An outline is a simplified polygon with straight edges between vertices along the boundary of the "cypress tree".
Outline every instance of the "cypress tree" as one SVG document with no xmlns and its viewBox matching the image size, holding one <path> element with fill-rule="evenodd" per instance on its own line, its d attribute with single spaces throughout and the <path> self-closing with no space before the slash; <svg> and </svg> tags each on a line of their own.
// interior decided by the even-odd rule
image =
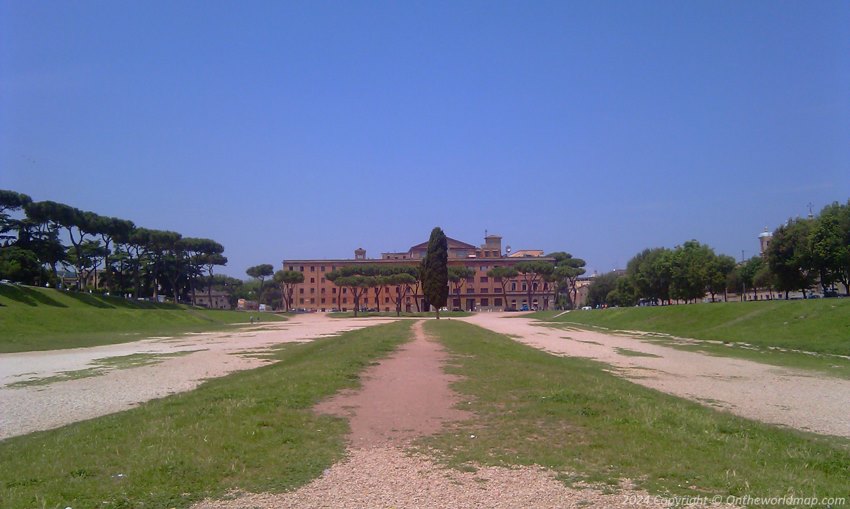
<svg viewBox="0 0 850 509">
<path fill-rule="evenodd" d="M 423 294 L 429 303 L 436 307 L 436 318 L 439 319 L 439 309 L 446 305 L 448 294 L 448 269 L 447 260 L 448 256 L 447 239 L 441 228 L 436 227 L 431 231 L 427 252 L 422 267 L 422 276 Z"/>
</svg>

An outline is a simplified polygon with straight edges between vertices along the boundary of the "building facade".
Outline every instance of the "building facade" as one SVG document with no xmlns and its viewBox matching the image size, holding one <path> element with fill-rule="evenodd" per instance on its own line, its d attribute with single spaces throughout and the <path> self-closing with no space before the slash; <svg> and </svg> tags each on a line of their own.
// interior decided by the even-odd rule
<svg viewBox="0 0 850 509">
<path fill-rule="evenodd" d="M 474 275 L 462 282 L 458 291 L 451 282 L 447 308 L 453 310 L 492 311 L 510 309 L 537 309 L 552 308 L 554 300 L 554 293 L 550 284 L 538 279 L 531 287 L 533 295 L 529 298 L 529 282 L 521 275 L 505 282 L 505 293 L 500 279 L 489 277 L 487 273 L 493 268 L 503 266 L 510 267 L 530 259 L 553 261 L 538 250 L 524 250 L 541 254 L 539 256 L 511 257 L 502 253 L 502 237 L 495 235 L 487 235 L 483 244 L 479 246 L 448 238 L 448 266 L 464 266 L 474 270 Z M 376 265 L 419 265 L 427 252 L 428 243 L 424 242 L 413 246 L 407 252 L 384 252 L 379 259 L 367 259 L 365 250 L 358 248 L 353 259 L 299 260 L 283 260 L 283 270 L 299 271 L 304 274 L 304 282 L 295 287 L 293 308 L 315 311 L 348 311 L 354 308 L 354 299 L 345 287 L 340 288 L 325 277 L 328 273 L 341 267 L 361 264 Z M 396 295 L 400 288 L 393 286 L 371 288 L 360 300 L 360 308 L 384 311 L 395 311 L 395 305 L 391 297 Z M 408 312 L 423 310 L 424 298 L 418 286 L 404 298 L 401 309 Z"/>
<path fill-rule="evenodd" d="M 230 297 L 229 293 L 218 290 L 212 290 L 211 292 L 201 291 L 196 292 L 194 299 L 194 305 L 204 307 L 211 309 L 217 309 L 230 310 L 231 308 L 229 297 Z"/>
</svg>

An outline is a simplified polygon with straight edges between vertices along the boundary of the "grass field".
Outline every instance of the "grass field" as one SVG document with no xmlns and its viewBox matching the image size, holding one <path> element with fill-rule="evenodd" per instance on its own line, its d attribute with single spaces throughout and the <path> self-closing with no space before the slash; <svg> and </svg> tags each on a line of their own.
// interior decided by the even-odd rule
<svg viewBox="0 0 850 509">
<path fill-rule="evenodd" d="M 850 356 L 850 299 L 818 299 L 814 300 L 779 301 L 759 301 L 611 309 L 583 311 L 573 311 L 554 318 L 559 312 L 550 311 L 535 313 L 531 317 L 558 323 L 572 323 L 621 330 L 636 330 L 665 333 L 675 336 L 695 339 L 745 343 L 764 348 L 774 347 L 826 354 Z"/>
<path fill-rule="evenodd" d="M 94 346 L 132 341 L 146 337 L 215 330 L 234 324 L 249 323 L 249 315 L 243 312 L 202 309 L 170 304 L 161 304 L 48 289 L 0 284 L 0 353 Z M 283 320 L 283 317 L 265 312 L 262 320 Z"/>
<path fill-rule="evenodd" d="M 462 377 L 454 386 L 478 417 L 449 432 L 420 441 L 420 445 L 438 451 L 449 465 L 470 470 L 476 465 L 540 465 L 559 471 L 564 482 L 585 481 L 615 487 L 621 479 L 628 478 L 644 489 L 658 495 L 841 496 L 850 498 L 850 440 L 791 431 L 743 419 L 633 384 L 607 372 L 602 364 L 587 360 L 552 356 L 486 330 L 456 321 L 426 322 L 426 331 L 441 339 L 454 358 L 449 371 Z"/>
<path fill-rule="evenodd" d="M 276 364 L 208 381 L 196 390 L 147 403 L 138 408 L 54 430 L 0 441 L 0 505 L 3 509 L 58 508 L 184 508 L 205 497 L 220 497 L 237 488 L 255 492 L 288 490 L 310 481 L 343 456 L 347 426 L 343 419 L 313 414 L 310 407 L 326 396 L 359 383 L 358 374 L 371 363 L 384 356 L 410 337 L 410 322 L 401 321 L 302 344 L 285 344 L 275 352 Z"/>
</svg>

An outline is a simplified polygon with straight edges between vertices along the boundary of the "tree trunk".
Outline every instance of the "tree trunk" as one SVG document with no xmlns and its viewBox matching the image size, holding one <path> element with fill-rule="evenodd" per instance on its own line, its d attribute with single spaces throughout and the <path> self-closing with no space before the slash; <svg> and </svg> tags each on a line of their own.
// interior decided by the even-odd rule
<svg viewBox="0 0 850 509">
<path fill-rule="evenodd" d="M 213 303 L 211 293 L 212 293 L 213 273 L 212 268 L 210 268 L 208 272 L 209 276 L 209 278 L 207 286 L 208 300 L 208 308 L 211 309 L 213 308 Z"/>
</svg>

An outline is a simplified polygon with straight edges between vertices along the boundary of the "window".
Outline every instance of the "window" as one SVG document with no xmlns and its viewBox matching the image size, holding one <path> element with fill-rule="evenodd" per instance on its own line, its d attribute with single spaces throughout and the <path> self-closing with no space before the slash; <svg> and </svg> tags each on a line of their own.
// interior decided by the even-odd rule
<svg viewBox="0 0 850 509">
<path fill-rule="evenodd" d="M 326 281 L 324 277 L 323 276 L 320 280 L 321 283 L 325 283 Z"/>
<path fill-rule="evenodd" d="M 484 294 L 489 293 L 489 289 L 487 288 L 481 288 L 480 291 L 480 293 Z"/>
<path fill-rule="evenodd" d="M 310 266 L 310 272 L 315 272 L 315 266 Z"/>
<path fill-rule="evenodd" d="M 516 282 L 511 282 L 511 291 L 516 291 L 517 287 L 516 284 Z"/>
<path fill-rule="evenodd" d="M 347 300 L 347 298 L 343 298 L 342 301 L 345 305 L 348 301 Z"/>
<path fill-rule="evenodd" d="M 345 287 L 342 288 L 342 293 L 345 294 L 347 294 L 347 288 Z"/>
<path fill-rule="evenodd" d="M 321 304 L 325 304 L 326 303 L 326 299 L 325 298 L 321 298 Z"/>
<path fill-rule="evenodd" d="M 482 276 L 480 279 L 480 283 L 488 283 L 489 281 L 487 276 Z"/>
<path fill-rule="evenodd" d="M 390 300 L 389 297 L 385 297 L 385 301 L 383 302 L 388 303 L 389 303 Z"/>
<path fill-rule="evenodd" d="M 337 293 L 337 289 L 338 288 L 334 287 L 332 289 L 332 294 L 336 294 Z"/>
<path fill-rule="evenodd" d="M 481 301 L 481 306 L 489 306 L 489 299 L 487 298 L 482 298 Z"/>
<path fill-rule="evenodd" d="M 320 269 L 321 272 L 325 272 L 325 266 L 321 266 Z"/>
<path fill-rule="evenodd" d="M 527 285 L 526 283 L 522 283 L 522 290 L 525 291 L 527 290 Z"/>
<path fill-rule="evenodd" d="M 310 278 L 310 283 L 315 283 L 315 278 L 313 277 Z"/>
<path fill-rule="evenodd" d="M 326 292 L 326 288 L 321 288 L 320 292 L 321 294 L 325 294 Z"/>
<path fill-rule="evenodd" d="M 299 271 L 304 272 L 304 266 L 299 266 Z"/>
<path fill-rule="evenodd" d="M 500 277 L 495 277 L 493 282 L 500 283 L 502 282 L 502 278 Z"/>
<path fill-rule="evenodd" d="M 496 287 L 498 288 L 494 288 L 494 293 L 503 293 L 503 289 L 500 287 Z"/>
<path fill-rule="evenodd" d="M 304 304 L 304 299 L 302 298 L 300 298 L 299 301 L 300 304 Z"/>
<path fill-rule="evenodd" d="M 498 307 L 498 306 L 502 306 L 502 300 L 501 298 L 498 298 L 494 299 L 494 305 Z"/>
<path fill-rule="evenodd" d="M 310 288 L 310 292 L 311 294 L 315 294 L 315 288 Z"/>
<path fill-rule="evenodd" d="M 295 266 L 290 265 L 289 267 L 289 271 L 293 271 L 295 270 L 294 267 Z"/>
<path fill-rule="evenodd" d="M 299 294 L 304 294 L 304 288 L 299 288 Z"/>
<path fill-rule="evenodd" d="M 471 294 L 475 293 L 474 288 L 469 287 L 466 292 L 467 294 Z"/>
</svg>

